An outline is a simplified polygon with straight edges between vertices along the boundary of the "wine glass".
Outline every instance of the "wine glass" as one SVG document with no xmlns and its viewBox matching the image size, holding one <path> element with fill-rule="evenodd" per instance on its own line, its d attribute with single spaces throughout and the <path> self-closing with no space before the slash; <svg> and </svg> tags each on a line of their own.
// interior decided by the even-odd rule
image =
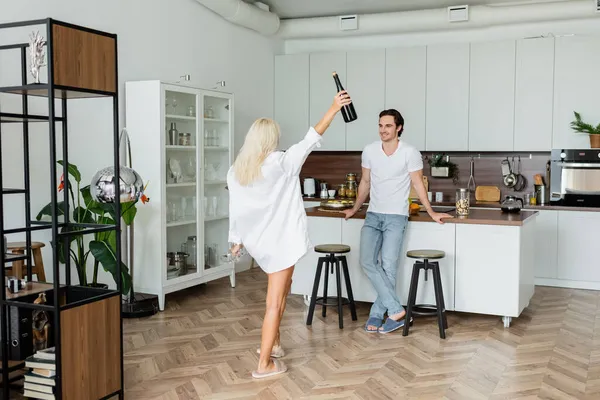
<svg viewBox="0 0 600 400">
<path fill-rule="evenodd" d="M 178 105 L 177 100 L 178 99 L 174 98 L 172 100 L 173 114 L 176 114 L 176 110 L 175 112 L 177 105 Z"/>
</svg>

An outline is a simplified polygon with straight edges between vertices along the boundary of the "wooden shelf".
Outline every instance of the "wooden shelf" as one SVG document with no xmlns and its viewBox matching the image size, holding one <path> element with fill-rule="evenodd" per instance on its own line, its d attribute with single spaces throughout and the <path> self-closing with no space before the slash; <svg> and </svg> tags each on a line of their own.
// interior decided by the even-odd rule
<svg viewBox="0 0 600 400">
<path fill-rule="evenodd" d="M 49 116 L 37 115 L 27 115 L 15 113 L 0 113 L 0 123 L 11 123 L 34 122 L 49 122 Z M 62 121 L 65 120 L 61 117 L 55 117 L 55 121 Z"/>
<path fill-rule="evenodd" d="M 49 283 L 29 282 L 26 287 L 20 290 L 16 293 L 11 293 L 8 288 L 5 289 L 6 293 L 6 300 L 15 300 L 23 297 L 41 293 L 46 292 L 54 288 L 53 284 Z"/>
<path fill-rule="evenodd" d="M 80 88 L 55 85 L 54 88 L 54 96 L 58 99 L 69 99 L 90 98 L 114 96 L 114 93 Z M 4 87 L 0 88 L 0 92 L 8 93 L 12 94 L 33 96 L 40 97 L 49 97 L 50 87 L 48 84 L 30 84 L 28 85 L 10 87 Z"/>
</svg>

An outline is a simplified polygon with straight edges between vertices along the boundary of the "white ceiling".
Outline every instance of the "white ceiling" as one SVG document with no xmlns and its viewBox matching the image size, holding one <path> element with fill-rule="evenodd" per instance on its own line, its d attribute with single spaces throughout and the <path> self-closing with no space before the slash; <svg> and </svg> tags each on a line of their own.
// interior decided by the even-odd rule
<svg viewBox="0 0 600 400">
<path fill-rule="evenodd" d="M 482 5 L 506 3 L 527 3 L 561 1 L 562 0 L 259 0 L 262 2 L 269 5 L 272 12 L 276 13 L 281 19 L 326 16 L 335 16 L 347 14 L 358 14 L 418 10 L 440 8 L 456 5 Z M 253 3 L 256 0 L 246 0 Z"/>
</svg>

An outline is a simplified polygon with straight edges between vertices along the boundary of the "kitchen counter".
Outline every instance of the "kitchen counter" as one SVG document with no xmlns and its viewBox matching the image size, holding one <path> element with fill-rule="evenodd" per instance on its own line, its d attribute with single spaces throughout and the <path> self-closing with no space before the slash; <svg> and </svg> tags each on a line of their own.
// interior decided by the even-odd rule
<svg viewBox="0 0 600 400">
<path fill-rule="evenodd" d="M 410 217 L 400 254 L 396 286 L 397 295 L 406 306 L 414 259 L 406 258 L 406 251 L 416 249 L 437 249 L 445 252 L 445 257 L 439 261 L 446 310 L 501 316 L 505 327 L 510 326 L 511 318 L 518 317 L 529 303 L 534 291 L 534 271 L 537 258 L 535 247 L 538 217 L 542 213 L 535 210 L 522 210 L 518 213 L 505 213 L 496 209 L 471 209 L 468 217 L 457 217 L 452 203 L 450 207 L 438 205 L 433 206 L 434 210 L 453 215 L 442 224 L 435 223 L 425 211 Z M 366 213 L 366 205 L 348 221 L 340 211 L 320 211 L 317 203 L 306 203 L 309 238 L 313 244 L 340 243 L 350 246 L 351 251 L 346 254 L 355 301 L 374 302 L 377 296 L 370 281 L 362 269 L 360 262 L 361 231 Z M 311 296 L 319 254 L 311 251 L 297 263 L 292 282 L 292 293 L 307 297 Z M 420 273 L 416 303 L 422 304 L 435 304 L 435 296 L 431 279 L 424 280 L 425 273 Z M 328 293 L 336 293 L 335 279 L 329 279 Z M 320 280 L 319 295 L 323 293 L 323 279 Z M 342 291 L 346 297 L 346 290 L 343 286 Z"/>
<path fill-rule="evenodd" d="M 431 207 L 437 212 L 449 213 L 453 218 L 443 219 L 444 223 L 461 224 L 494 225 L 520 226 L 537 213 L 537 211 L 531 210 L 522 210 L 518 213 L 507 213 L 497 210 L 475 209 L 471 209 L 468 216 L 456 216 L 456 212 L 452 207 L 436 206 Z M 323 210 L 316 206 L 305 208 L 307 216 L 312 216 L 338 218 L 344 218 L 344 214 L 340 211 L 328 210 Z M 418 215 L 413 215 L 409 216 L 409 222 L 434 222 L 425 211 L 421 211 Z M 366 216 L 366 208 L 364 205 L 356 214 L 352 216 L 352 219 L 364 219 Z"/>
<path fill-rule="evenodd" d="M 526 210 L 544 210 L 567 211 L 579 211 L 600 212 L 600 207 L 580 207 L 568 206 L 546 205 L 534 205 L 524 204 L 523 209 Z M 484 208 L 500 208 L 500 202 L 491 202 L 471 201 L 471 207 Z M 456 203 L 452 202 L 431 202 L 432 207 L 454 207 Z M 321 202 L 322 199 L 315 197 L 303 197 L 304 202 Z"/>
</svg>

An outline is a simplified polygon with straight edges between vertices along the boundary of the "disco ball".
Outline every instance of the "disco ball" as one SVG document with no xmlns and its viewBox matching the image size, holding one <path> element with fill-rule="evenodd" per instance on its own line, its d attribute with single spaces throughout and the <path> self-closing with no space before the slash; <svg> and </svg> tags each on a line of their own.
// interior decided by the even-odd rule
<svg viewBox="0 0 600 400">
<path fill-rule="evenodd" d="M 92 179 L 90 189 L 90 194 L 95 201 L 102 203 L 114 203 L 116 195 L 114 167 L 107 167 L 97 172 Z M 135 201 L 142 195 L 143 187 L 143 182 L 141 176 L 131 168 L 120 166 L 120 173 L 119 198 L 121 203 Z"/>
</svg>

